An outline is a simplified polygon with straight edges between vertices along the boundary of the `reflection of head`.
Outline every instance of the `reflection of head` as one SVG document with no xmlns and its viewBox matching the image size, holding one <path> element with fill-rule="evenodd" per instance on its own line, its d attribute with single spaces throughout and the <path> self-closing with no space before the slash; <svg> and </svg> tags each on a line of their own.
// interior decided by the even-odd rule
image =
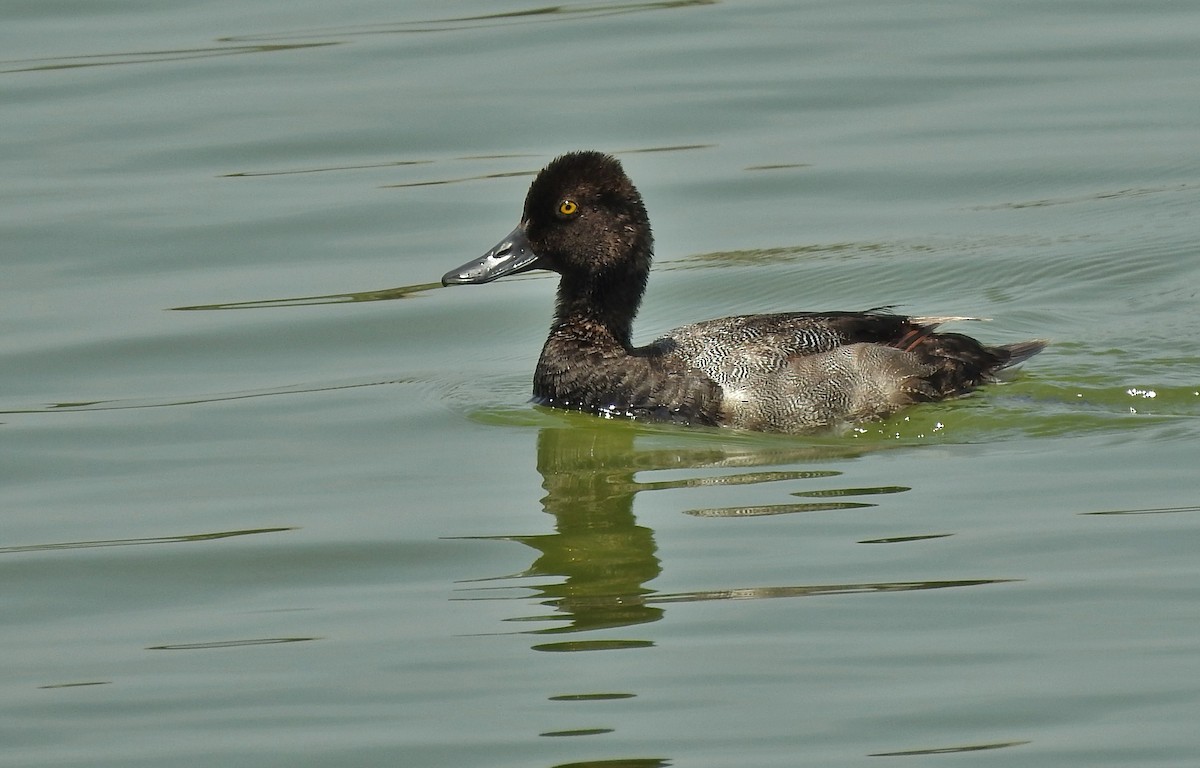
<svg viewBox="0 0 1200 768">
<path fill-rule="evenodd" d="M 566 626 L 544 631 L 563 632 L 643 623 L 660 619 L 661 609 L 645 606 L 646 584 L 661 572 L 651 529 L 636 525 L 632 510 L 637 487 L 634 477 L 637 463 L 633 446 L 634 429 L 629 425 L 600 423 L 598 428 L 543 428 L 538 439 L 538 466 L 547 495 L 542 499 L 545 511 L 555 516 L 555 534 L 517 538 L 542 553 L 526 575 L 556 575 L 566 577 L 560 582 L 537 587 L 570 623 Z"/>
</svg>

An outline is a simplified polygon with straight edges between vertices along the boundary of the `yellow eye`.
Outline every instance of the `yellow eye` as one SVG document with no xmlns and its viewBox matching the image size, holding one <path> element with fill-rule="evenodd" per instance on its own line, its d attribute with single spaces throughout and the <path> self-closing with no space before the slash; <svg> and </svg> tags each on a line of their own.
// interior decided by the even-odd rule
<svg viewBox="0 0 1200 768">
<path fill-rule="evenodd" d="M 558 213 L 562 216 L 574 216 L 578 211 L 578 204 L 570 199 L 561 201 L 558 207 Z"/>
</svg>

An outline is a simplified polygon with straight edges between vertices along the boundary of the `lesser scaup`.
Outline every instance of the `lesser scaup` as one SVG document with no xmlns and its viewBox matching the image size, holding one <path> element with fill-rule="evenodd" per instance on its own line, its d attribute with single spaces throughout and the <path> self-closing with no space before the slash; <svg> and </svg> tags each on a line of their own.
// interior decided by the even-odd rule
<svg viewBox="0 0 1200 768">
<path fill-rule="evenodd" d="M 956 397 L 992 379 L 997 371 L 1027 359 L 1046 345 L 1039 340 L 990 347 L 962 334 L 933 332 L 938 324 L 955 318 L 907 317 L 880 310 L 860 312 L 798 312 L 729 317 L 681 327 L 640 348 L 631 343 L 631 326 L 645 289 L 652 258 L 652 233 L 642 198 L 616 159 L 600 152 L 586 151 L 561 155 L 540 172 L 530 186 L 520 224 L 490 251 L 442 277 L 443 285 L 481 283 L 539 268 L 560 274 L 555 318 L 534 374 L 533 396 L 540 404 L 604 415 L 778 432 L 803 432 L 884 417 L 912 403 Z"/>
</svg>

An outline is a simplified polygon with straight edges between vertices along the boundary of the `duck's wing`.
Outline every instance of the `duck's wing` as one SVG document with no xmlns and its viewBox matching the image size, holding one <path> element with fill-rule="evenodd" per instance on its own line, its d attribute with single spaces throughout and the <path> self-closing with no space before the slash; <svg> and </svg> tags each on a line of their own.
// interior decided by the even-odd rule
<svg viewBox="0 0 1200 768">
<path fill-rule="evenodd" d="M 728 317 L 684 326 L 670 332 L 656 342 L 657 346 L 672 346 L 697 367 L 704 369 L 715 359 L 724 357 L 761 358 L 767 365 L 781 365 L 787 360 L 827 352 L 841 346 L 859 343 L 873 343 L 902 348 L 915 344 L 931 333 L 940 323 L 964 318 L 939 317 L 917 318 L 876 311 L 815 313 L 801 312 Z"/>
</svg>

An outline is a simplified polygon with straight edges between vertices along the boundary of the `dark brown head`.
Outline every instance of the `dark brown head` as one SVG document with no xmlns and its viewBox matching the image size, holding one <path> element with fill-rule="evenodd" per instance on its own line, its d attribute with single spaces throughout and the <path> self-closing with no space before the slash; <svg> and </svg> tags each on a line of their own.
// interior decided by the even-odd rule
<svg viewBox="0 0 1200 768">
<path fill-rule="evenodd" d="M 586 282 L 648 272 L 652 253 L 651 231 L 642 198 L 615 158 L 596 152 L 575 152 L 558 157 L 538 175 L 527 194 L 522 219 L 526 234 L 543 267 Z"/>
<path fill-rule="evenodd" d="M 591 315 L 624 337 L 641 300 L 652 259 L 652 234 L 642 198 L 616 159 L 600 152 L 584 151 L 561 155 L 544 168 L 530 186 L 519 226 L 483 256 L 444 275 L 443 285 L 485 283 L 504 276 L 536 269 L 553 270 L 562 276 L 559 292 L 559 319 L 572 314 Z"/>
</svg>

